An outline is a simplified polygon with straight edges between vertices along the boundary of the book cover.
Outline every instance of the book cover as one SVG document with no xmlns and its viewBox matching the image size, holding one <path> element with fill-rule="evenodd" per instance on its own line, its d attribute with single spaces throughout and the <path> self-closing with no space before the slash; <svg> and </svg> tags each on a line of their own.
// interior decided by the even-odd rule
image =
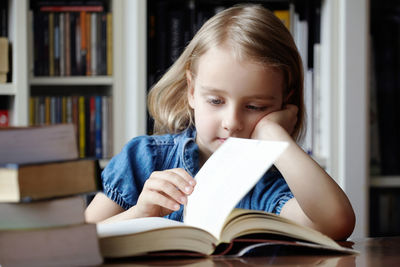
<svg viewBox="0 0 400 267">
<path fill-rule="evenodd" d="M 0 230 L 0 261 L 3 266 L 52 266 L 56 265 L 61 266 L 91 266 L 100 265 L 103 260 L 99 248 L 95 225 L 91 224 L 81 224 L 62 227 L 46 228 L 38 228 L 26 230 Z"/>
<path fill-rule="evenodd" d="M 0 164 L 11 163 L 23 164 L 62 160 L 78 159 L 78 151 L 76 147 L 77 141 L 74 132 L 74 126 L 71 124 L 61 124 L 57 125 L 40 126 L 24 127 L 0 128 L 0 147 L 2 148 L 0 151 Z"/>
<path fill-rule="evenodd" d="M 28 202 L 8 203 L 0 203 L 0 214 L 3 214 L 0 218 L 0 230 L 11 230 L 37 228 L 43 228 L 65 226 L 75 224 L 81 224 L 85 223 L 84 213 L 86 206 L 86 201 L 84 195 L 77 195 L 75 196 L 46 199 L 45 200 Z"/>
<path fill-rule="evenodd" d="M 98 191 L 98 164 L 96 160 L 90 159 L 77 159 L 75 160 L 67 160 L 56 162 L 47 162 L 23 164 L 4 164 L 0 166 L 0 198 L 0 202 L 16 202 L 36 200 L 49 198 L 66 196 Z"/>
</svg>

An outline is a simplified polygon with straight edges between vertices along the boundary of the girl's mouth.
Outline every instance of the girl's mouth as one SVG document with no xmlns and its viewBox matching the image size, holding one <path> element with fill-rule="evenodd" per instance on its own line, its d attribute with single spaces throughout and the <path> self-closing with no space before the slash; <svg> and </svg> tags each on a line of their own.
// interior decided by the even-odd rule
<svg viewBox="0 0 400 267">
<path fill-rule="evenodd" d="M 228 138 L 218 138 L 218 140 L 220 143 L 224 143 L 227 139 Z"/>
</svg>

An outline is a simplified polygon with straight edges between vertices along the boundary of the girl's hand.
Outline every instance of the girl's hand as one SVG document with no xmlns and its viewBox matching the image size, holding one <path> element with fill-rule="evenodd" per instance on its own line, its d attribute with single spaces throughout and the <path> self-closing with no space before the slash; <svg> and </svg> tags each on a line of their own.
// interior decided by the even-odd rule
<svg viewBox="0 0 400 267">
<path fill-rule="evenodd" d="M 188 195 L 192 193 L 194 189 L 195 181 L 184 169 L 177 168 L 163 171 L 156 171 L 152 173 L 150 177 L 145 183 L 142 191 L 139 196 L 137 204 L 134 207 L 135 213 L 135 217 L 148 217 L 157 216 L 162 217 L 180 209 L 180 204 L 186 204 Z"/>
<path fill-rule="evenodd" d="M 279 128 L 283 128 L 287 133 L 287 134 L 291 135 L 297 122 L 298 107 L 289 103 L 288 105 L 284 106 L 283 109 L 270 113 L 264 117 L 258 122 L 253 131 L 251 138 L 254 139 L 274 139 L 280 135 Z"/>
</svg>

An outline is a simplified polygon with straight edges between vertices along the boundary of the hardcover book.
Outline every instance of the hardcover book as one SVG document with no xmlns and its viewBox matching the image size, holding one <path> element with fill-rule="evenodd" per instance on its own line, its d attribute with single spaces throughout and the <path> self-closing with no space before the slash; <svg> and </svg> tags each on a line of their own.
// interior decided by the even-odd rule
<svg viewBox="0 0 400 267">
<path fill-rule="evenodd" d="M 98 164 L 97 160 L 89 159 L 81 159 L 79 160 L 74 160 L 58 162 L 50 162 L 34 164 L 6 164 L 0 167 L 0 202 L 17 202 L 34 200 L 71 195 L 76 194 L 93 192 L 98 190 Z"/>
<path fill-rule="evenodd" d="M 209 255 L 232 254 L 237 243 L 264 244 L 286 244 L 330 250 L 343 253 L 354 253 L 354 251 L 340 246 L 328 236 L 279 216 L 261 211 L 237 209 L 233 209 L 240 200 L 257 182 L 286 148 L 287 143 L 235 138 L 229 138 L 206 162 L 195 177 L 197 183 L 194 191 L 188 198 L 188 202 L 184 209 L 184 223 L 158 217 L 132 219 L 113 223 L 104 223 L 96 225 L 100 240 L 100 246 L 103 256 L 107 258 L 112 258 L 160 254 Z"/>
</svg>

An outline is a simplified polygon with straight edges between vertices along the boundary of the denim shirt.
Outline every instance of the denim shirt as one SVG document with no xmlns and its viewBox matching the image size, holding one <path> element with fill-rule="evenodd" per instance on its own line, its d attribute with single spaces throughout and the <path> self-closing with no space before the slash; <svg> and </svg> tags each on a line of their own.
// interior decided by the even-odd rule
<svg viewBox="0 0 400 267">
<path fill-rule="evenodd" d="M 182 168 L 188 172 L 193 178 L 199 170 L 199 149 L 195 141 L 196 131 L 190 128 L 179 134 L 169 134 L 157 136 L 141 136 L 134 138 L 127 143 L 119 154 L 113 157 L 102 173 L 103 191 L 109 198 L 126 210 L 135 205 L 146 181 L 154 171 L 159 171 L 176 168 Z M 283 206 L 293 195 L 281 174 L 275 168 L 271 168 L 259 181 L 247 195 L 237 204 L 237 208 L 260 210 L 279 214 Z M 183 204 L 180 209 L 166 216 L 167 218 L 180 221 L 183 221 Z"/>
</svg>

